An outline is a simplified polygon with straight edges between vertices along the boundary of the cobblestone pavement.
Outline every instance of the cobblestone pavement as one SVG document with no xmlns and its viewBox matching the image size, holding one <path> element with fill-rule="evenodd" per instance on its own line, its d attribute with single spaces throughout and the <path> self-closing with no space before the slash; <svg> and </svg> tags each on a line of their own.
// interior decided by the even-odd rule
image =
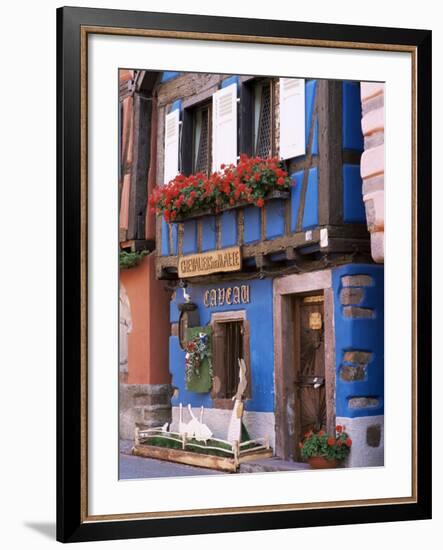
<svg viewBox="0 0 443 550">
<path fill-rule="evenodd" d="M 205 468 L 201 468 L 153 459 L 128 455 L 120 452 L 120 461 L 119 468 L 120 472 L 119 479 L 126 479 L 154 478 L 167 477 L 199 476 L 203 475 L 219 475 L 224 473 L 222 472 Z"/>
<path fill-rule="evenodd" d="M 197 467 L 154 459 L 141 457 L 131 455 L 133 442 L 129 440 L 120 440 L 120 462 L 119 466 L 120 472 L 119 479 L 126 479 L 154 478 L 167 477 L 174 477 L 212 475 L 230 475 L 228 473 L 210 469 Z M 269 459 L 258 460 L 240 465 L 240 473 L 254 473 L 292 471 L 310 469 L 307 464 L 285 461 L 274 457 Z"/>
</svg>

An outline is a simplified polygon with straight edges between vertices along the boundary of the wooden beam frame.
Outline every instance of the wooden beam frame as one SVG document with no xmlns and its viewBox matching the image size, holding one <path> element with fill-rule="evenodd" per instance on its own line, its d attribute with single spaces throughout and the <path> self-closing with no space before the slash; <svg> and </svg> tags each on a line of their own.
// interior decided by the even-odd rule
<svg viewBox="0 0 443 550">
<path fill-rule="evenodd" d="M 318 225 L 343 225 L 343 187 L 342 162 L 342 81 L 326 80 L 320 79 L 317 83 L 318 88 L 317 93 L 318 124 L 319 128 L 318 134 L 319 164 L 318 191 Z"/>
<path fill-rule="evenodd" d="M 146 94 L 142 92 L 136 92 L 134 95 L 133 128 L 133 158 L 130 193 L 129 200 L 129 208 L 127 240 L 141 240 L 145 239 L 145 218 L 147 203 L 147 181 L 148 169 L 150 161 L 150 145 L 151 133 L 149 130 L 151 122 L 152 106 L 151 98 Z"/>
</svg>

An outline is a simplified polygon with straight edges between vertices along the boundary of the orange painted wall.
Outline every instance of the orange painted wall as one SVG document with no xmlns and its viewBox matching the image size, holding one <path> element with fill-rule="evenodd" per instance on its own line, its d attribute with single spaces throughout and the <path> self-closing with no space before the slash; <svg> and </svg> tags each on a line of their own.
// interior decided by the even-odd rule
<svg viewBox="0 0 443 550">
<path fill-rule="evenodd" d="M 171 378 L 169 372 L 169 354 L 168 350 L 170 329 L 169 318 L 169 308 L 171 293 L 165 290 L 164 283 L 155 279 L 155 255 L 151 254 L 143 259 L 137 267 L 120 271 L 120 279 L 126 289 L 130 304 L 132 320 L 132 330 L 128 337 L 128 384 L 161 384 L 170 383 Z"/>
</svg>

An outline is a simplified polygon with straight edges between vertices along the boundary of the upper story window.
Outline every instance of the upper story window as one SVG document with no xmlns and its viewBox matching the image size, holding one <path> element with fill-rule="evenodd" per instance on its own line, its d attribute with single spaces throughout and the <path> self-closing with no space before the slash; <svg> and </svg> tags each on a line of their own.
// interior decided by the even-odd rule
<svg viewBox="0 0 443 550">
<path fill-rule="evenodd" d="M 193 156 L 192 171 L 193 173 L 202 172 L 209 176 L 211 170 L 212 156 L 212 112 L 211 103 L 207 103 L 195 109 L 193 115 L 193 148 L 192 146 Z"/>
</svg>

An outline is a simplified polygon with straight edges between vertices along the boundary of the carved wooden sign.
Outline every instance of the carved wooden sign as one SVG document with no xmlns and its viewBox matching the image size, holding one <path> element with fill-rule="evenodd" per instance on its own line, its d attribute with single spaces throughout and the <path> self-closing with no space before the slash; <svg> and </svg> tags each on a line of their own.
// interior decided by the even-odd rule
<svg viewBox="0 0 443 550">
<path fill-rule="evenodd" d="M 241 270 L 241 256 L 240 247 L 232 247 L 221 250 L 216 250 L 202 253 L 180 256 L 178 263 L 178 274 L 179 278 L 187 278 L 206 275 L 219 272 L 224 272 L 237 271 Z"/>
<path fill-rule="evenodd" d="M 204 294 L 204 303 L 205 307 L 216 307 L 226 305 L 246 304 L 250 302 L 250 285 L 240 285 L 238 286 L 223 288 L 223 287 L 206 290 Z"/>
</svg>

